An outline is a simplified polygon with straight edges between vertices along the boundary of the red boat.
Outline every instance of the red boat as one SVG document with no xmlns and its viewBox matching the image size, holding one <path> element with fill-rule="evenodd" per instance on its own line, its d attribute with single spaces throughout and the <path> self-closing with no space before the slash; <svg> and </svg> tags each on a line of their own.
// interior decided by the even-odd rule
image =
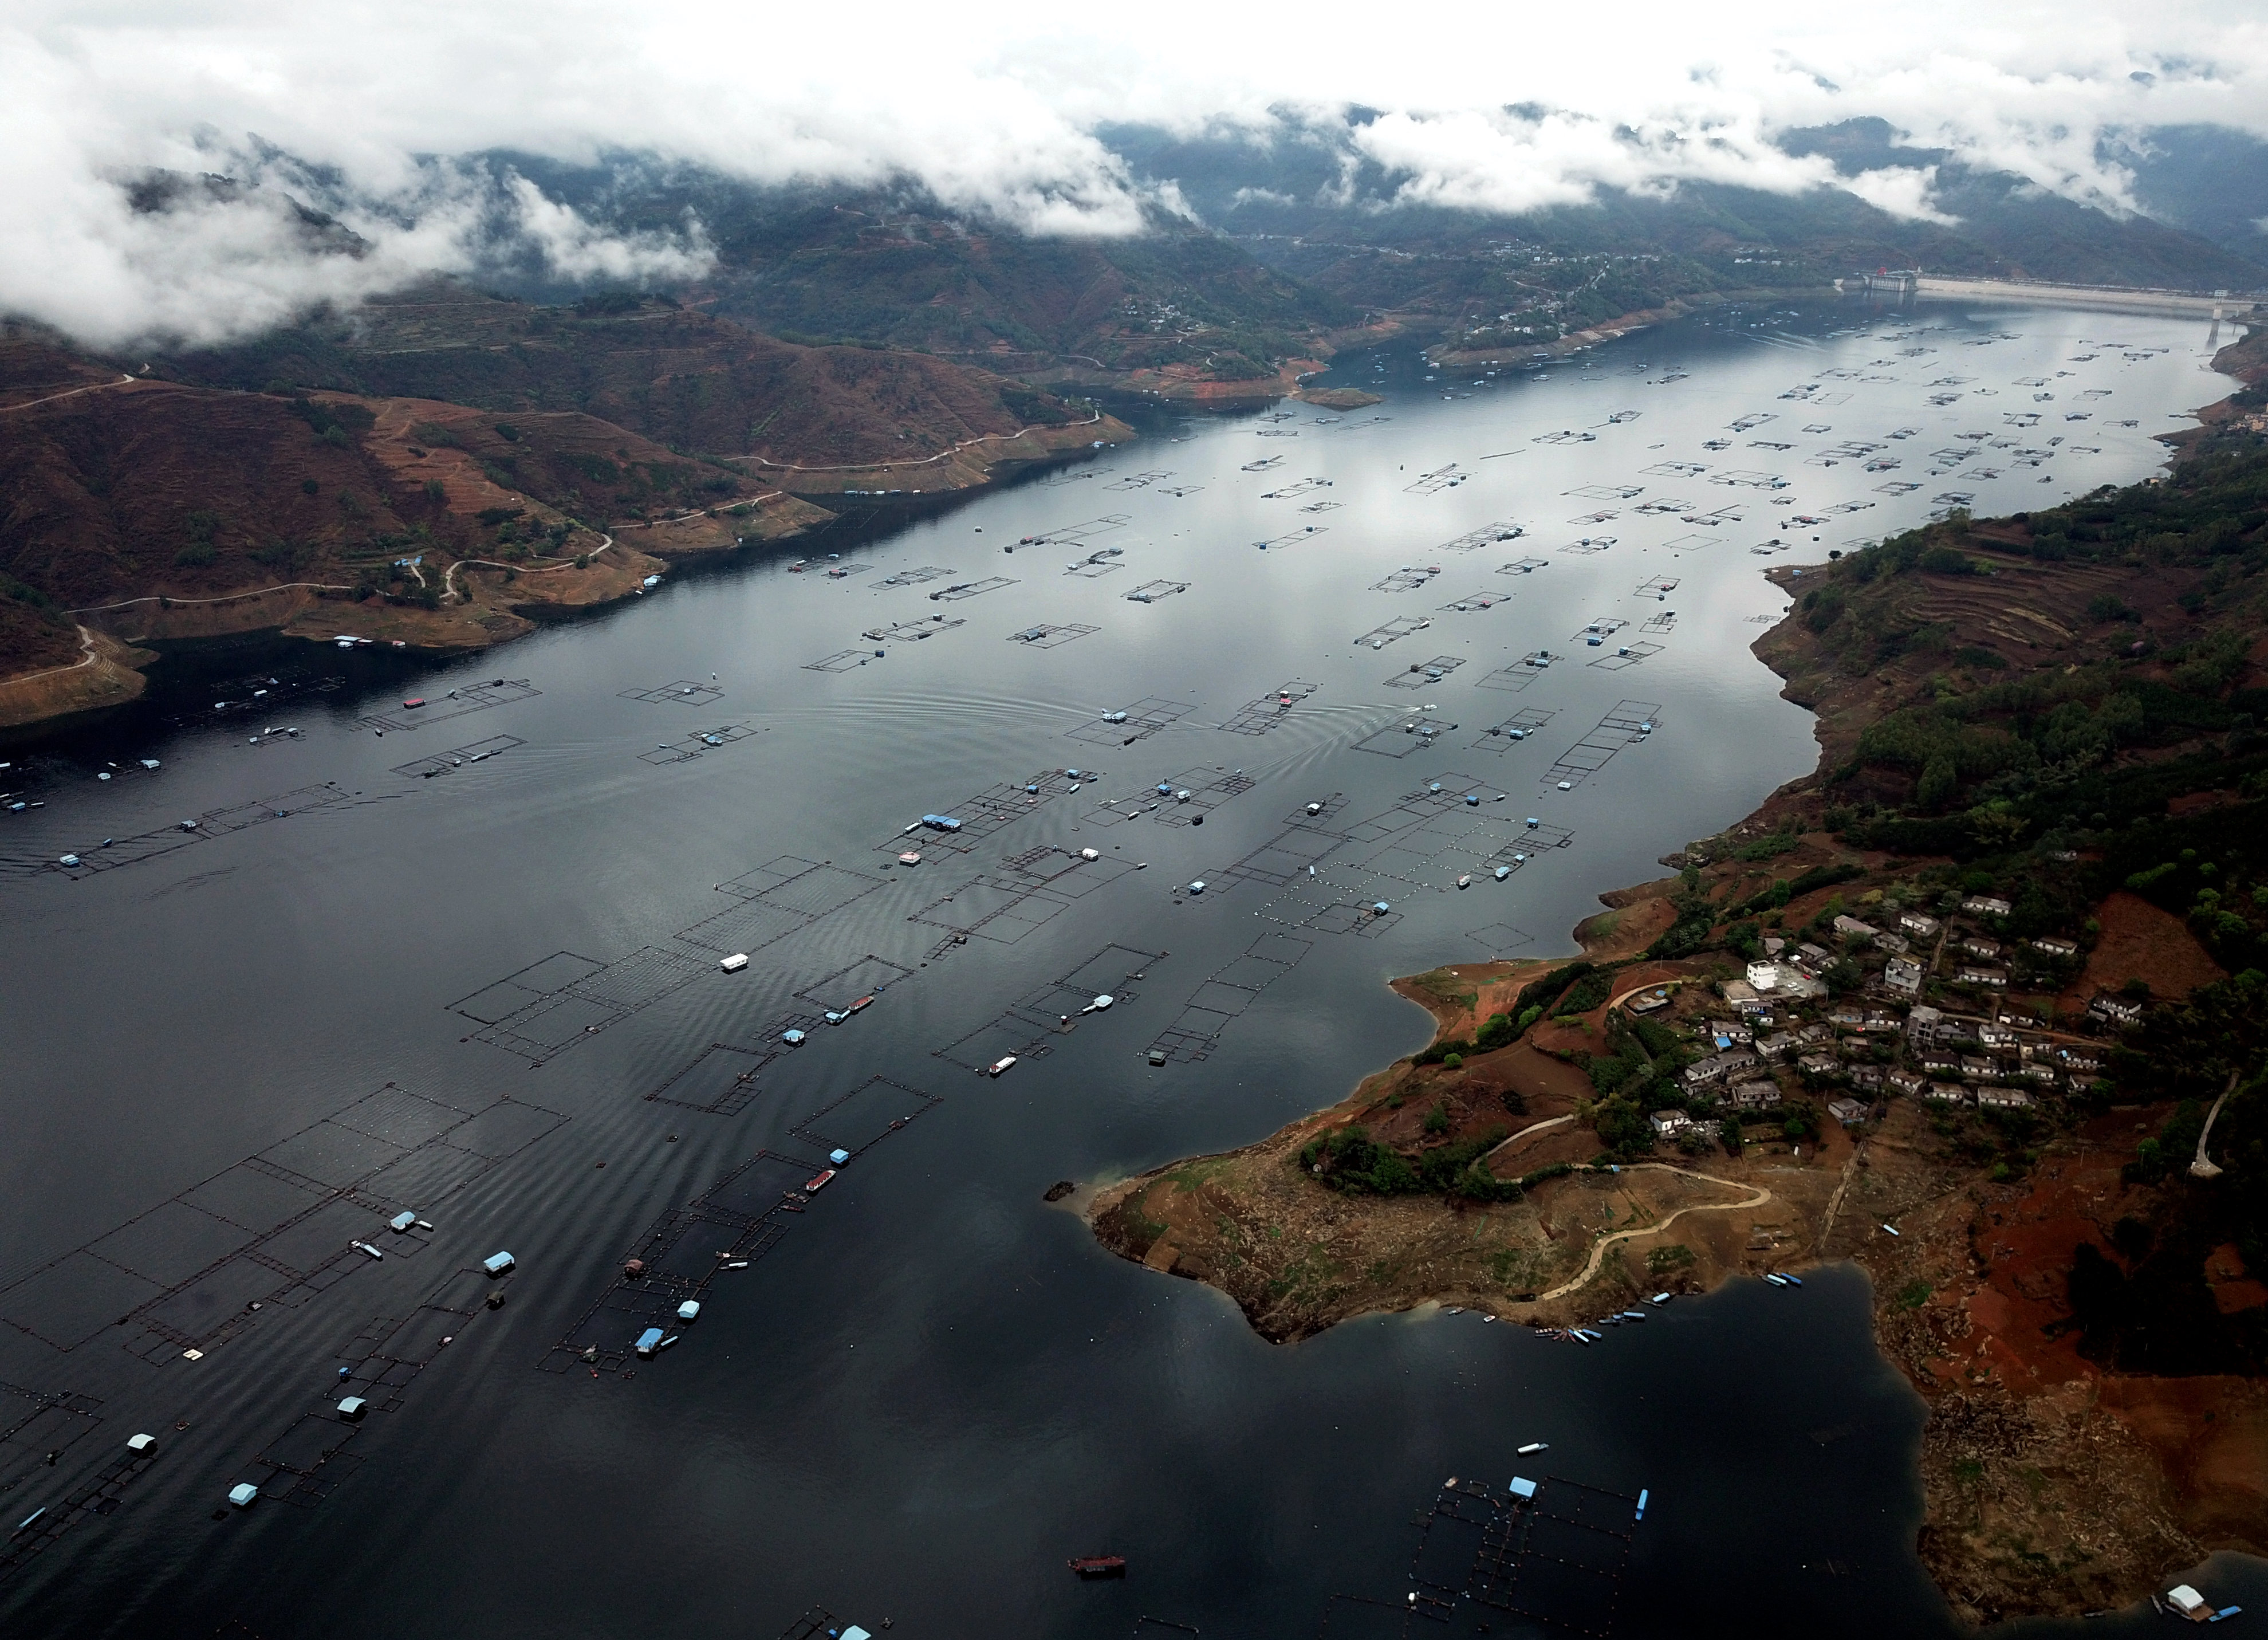
<svg viewBox="0 0 2268 1640">
<path fill-rule="evenodd" d="M 1126 1560 L 1120 1555 L 1098 1555 L 1072 1558 L 1066 1563 L 1080 1578 L 1098 1578 L 1124 1577 L 1126 1570 Z"/>
<path fill-rule="evenodd" d="M 806 1182 L 804 1189 L 806 1193 L 814 1193 L 828 1183 L 836 1175 L 836 1169 L 827 1169 Z"/>
<path fill-rule="evenodd" d="M 854 1015 L 872 1005 L 874 1001 L 873 995 L 870 994 L 853 1001 L 844 1011 L 846 1015 Z"/>
<path fill-rule="evenodd" d="M 415 709 L 423 707 L 426 703 L 423 698 L 410 698 L 403 700 L 401 704 L 405 709 Z"/>
</svg>

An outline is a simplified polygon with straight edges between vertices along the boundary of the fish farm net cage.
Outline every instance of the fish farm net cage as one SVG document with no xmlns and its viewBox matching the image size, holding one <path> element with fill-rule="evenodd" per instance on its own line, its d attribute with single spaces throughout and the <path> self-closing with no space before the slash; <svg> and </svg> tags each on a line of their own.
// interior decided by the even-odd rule
<svg viewBox="0 0 2268 1640">
<path fill-rule="evenodd" d="M 966 620 L 938 615 L 921 621 L 887 624 L 865 630 L 861 635 L 871 643 L 879 644 L 918 642 L 968 624 Z"/>
<path fill-rule="evenodd" d="M 1432 624 L 1430 617 L 1406 616 L 1390 620 L 1353 639 L 1357 646 L 1377 650 L 1411 634 L 1426 629 Z"/>
<path fill-rule="evenodd" d="M 405 1208 L 421 1213 L 565 1122 L 563 1114 L 520 1101 L 499 1099 L 470 1110 L 446 1104 L 388 1083 L 307 1127 L 191 1186 L 0 1289 L 0 1319 L 66 1353 L 115 1328 L 127 1328 L 122 1347 L 153 1363 L 205 1348 L 249 1326 L 267 1305 L 295 1309 L 327 1293 L 366 1260 L 357 1242 L 414 1254 L 423 1238 L 380 1228 Z"/>
<path fill-rule="evenodd" d="M 1521 538 L 1528 533 L 1523 527 L 1508 521 L 1498 521 L 1468 532 L 1435 548 L 1436 552 L 1466 553 L 1488 546 L 1507 543 Z"/>
<path fill-rule="evenodd" d="M 1145 698 L 1068 732 L 1067 736 L 1101 745 L 1127 745 L 1169 727 L 1196 709 L 1195 704 L 1169 700 L 1160 698 Z"/>
<path fill-rule="evenodd" d="M 405 794 L 390 792 L 365 797 L 332 781 L 208 811 L 193 818 L 135 835 L 103 839 L 66 857 L 58 852 L 0 856 L 0 877 L 25 877 L 55 872 L 76 879 L 162 857 L 194 845 L 319 810 L 364 806 L 398 798 Z"/>
<path fill-rule="evenodd" d="M 1453 463 L 1423 474 L 1416 480 L 1403 486 L 1405 494 L 1431 495 L 1460 484 L 1472 475 Z"/>
<path fill-rule="evenodd" d="M 670 702 L 690 705 L 705 705 L 722 698 L 724 691 L 713 683 L 705 683 L 692 680 L 679 679 L 657 686 L 618 691 L 618 698 L 649 703 Z"/>
<path fill-rule="evenodd" d="M 1524 708 L 1485 729 L 1481 735 L 1470 743 L 1472 748 L 1504 751 L 1523 743 L 1557 715 L 1557 709 Z"/>
<path fill-rule="evenodd" d="M 1561 753 L 1542 779 L 1547 784 L 1566 783 L 1578 787 L 1605 766 L 1621 750 L 1650 739 L 1651 727 L 1659 727 L 1660 704 L 1624 699 L 1610 709 L 1582 739 Z"/>
<path fill-rule="evenodd" d="M 911 913 L 908 921 L 945 930 L 956 944 L 974 936 L 998 944 L 1014 944 L 1071 906 L 1071 898 L 1050 890 L 1032 881 L 1007 881 L 983 875 Z"/>
<path fill-rule="evenodd" d="M 1053 648 L 1101 631 L 1099 626 L 1075 623 L 1064 624 L 1048 624 L 1028 627 L 1009 634 L 1008 640 L 1033 648 Z"/>
<path fill-rule="evenodd" d="M 932 601 L 947 602 L 962 600 L 1017 584 L 1015 579 L 996 576 L 972 582 L 954 585 L 927 595 Z"/>
<path fill-rule="evenodd" d="M 939 815 L 902 827 L 875 846 L 875 851 L 891 854 L 938 849 L 968 854 L 1006 826 L 1059 798 L 1068 797 L 1104 777 L 1100 770 L 1057 768 L 1039 771 L 1021 782 L 1002 782 L 970 796 Z M 953 821 L 951 825 L 932 823 L 933 819 Z"/>
<path fill-rule="evenodd" d="M 1262 550 L 1280 550 L 1308 542 L 1329 531 L 1329 527 L 1321 525 L 1310 525 L 1297 528 L 1270 538 L 1256 541 L 1254 544 Z"/>
<path fill-rule="evenodd" d="M 1063 976 L 1034 991 L 975 1031 L 932 1052 L 933 1056 L 972 1071 L 985 1072 L 1005 1057 L 1044 1057 L 1053 1050 L 1047 1038 L 1076 1030 L 1085 1018 L 1107 1016 L 1090 1008 L 1096 997 L 1113 996 L 1113 1006 L 1135 1000 L 1133 986 L 1167 954 L 1113 942 L 1102 947 Z"/>
<path fill-rule="evenodd" d="M 1352 742 L 1351 749 L 1398 759 L 1425 746 L 1435 744 L 1441 736 L 1458 727 L 1454 722 L 1439 721 L 1416 714 L 1395 720 Z"/>
<path fill-rule="evenodd" d="M 522 737 L 508 735 L 498 735 L 394 767 L 390 772 L 406 778 L 434 778 L 457 769 L 482 762 L 504 751 L 528 744 Z"/>
<path fill-rule="evenodd" d="M 830 974 L 813 981 L 795 993 L 795 997 L 825 1012 L 841 1012 L 862 999 L 877 996 L 893 984 L 913 976 L 913 970 L 870 954 Z"/>
<path fill-rule="evenodd" d="M 642 1010 L 708 971 L 707 965 L 674 951 L 649 946 L 605 964 L 571 952 L 557 952 L 447 1006 L 450 1010 L 474 1023 L 477 1028 L 462 1039 L 485 1041 L 537 1065 Z"/>
<path fill-rule="evenodd" d="M 639 754 L 640 761 L 659 765 L 697 759 L 711 750 L 718 750 L 755 735 L 758 731 L 744 723 L 723 724 L 711 729 L 696 731 L 675 742 L 663 743 Z"/>
<path fill-rule="evenodd" d="M 1440 607 L 1441 612 L 1456 613 L 1484 611 L 1511 600 L 1508 593 L 1482 590 L 1466 595 Z"/>
<path fill-rule="evenodd" d="M 932 565 L 924 565 L 898 571 L 872 584 L 872 590 L 881 590 L 922 584 L 944 578 L 956 573 L 950 568 Z"/>
<path fill-rule="evenodd" d="M 839 1149 L 855 1157 L 944 1101 L 941 1097 L 876 1075 L 830 1103 L 799 1119 L 790 1131 L 792 1136 L 810 1143 L 830 1156 Z"/>
<path fill-rule="evenodd" d="M 1152 817 L 1163 824 L 1184 827 L 1201 824 L 1204 818 L 1221 804 L 1254 788 L 1257 782 L 1240 769 L 1230 773 L 1203 768 L 1186 770 L 1166 783 L 1174 787 L 1171 799 L 1161 796 Z M 1185 802 L 1180 794 L 1189 794 Z"/>
<path fill-rule="evenodd" d="M 1438 655 L 1427 661 L 1412 663 L 1406 669 L 1381 681 L 1383 686 L 1404 689 L 1422 689 L 1440 681 L 1464 664 L 1463 657 Z"/>
<path fill-rule="evenodd" d="M 1627 645 L 1618 646 L 1611 652 L 1588 662 L 1592 668 L 1601 669 L 1624 669 L 1662 652 L 1663 646 L 1649 641 L 1640 640 Z"/>
<path fill-rule="evenodd" d="M 1198 984 L 1173 1021 L 1153 1038 L 1146 1052 L 1154 1064 L 1161 1054 L 1167 1062 L 1202 1062 L 1217 1047 L 1224 1030 L 1252 1004 L 1264 989 L 1296 966 L 1313 948 L 1313 941 L 1288 933 L 1263 935 L 1243 953 Z"/>
<path fill-rule="evenodd" d="M 357 727 L 406 732 L 477 712 L 532 698 L 542 693 L 527 680 L 497 679 L 487 683 L 463 686 L 418 708 L 404 707 L 393 712 L 363 716 L 356 720 Z"/>
<path fill-rule="evenodd" d="M 766 1149 L 731 1170 L 693 1201 L 665 1212 L 637 1239 L 606 1288 L 536 1363 L 539 1370 L 558 1374 L 584 1370 L 627 1376 L 635 1370 L 635 1341 L 649 1326 L 677 1331 L 679 1305 L 704 1298 L 712 1283 L 760 1260 L 812 1205 L 827 1164 Z"/>
<path fill-rule="evenodd" d="M 855 669 L 877 657 L 871 646 L 840 650 L 813 662 L 806 663 L 802 669 L 840 674 Z"/>
<path fill-rule="evenodd" d="M 722 955 L 753 952 L 812 925 L 884 884 L 883 880 L 822 862 L 783 854 L 763 867 L 716 886 L 717 891 L 733 897 L 733 905 L 676 932 L 673 937 L 681 942 Z"/>
<path fill-rule="evenodd" d="M 1294 680 L 1285 683 L 1270 692 L 1247 703 L 1219 727 L 1226 732 L 1256 735 L 1264 735 L 1281 724 L 1294 707 L 1318 691 L 1320 685 Z"/>
<path fill-rule="evenodd" d="M 268 713 L 284 702 L 308 695 L 335 692 L 346 681 L 342 675 L 318 675 L 305 668 L 280 668 L 269 672 L 254 673 L 210 685 L 214 699 L 210 708 L 168 713 L 159 720 L 167 728 L 202 728 L 211 723 L 216 716 L 245 712 Z"/>
<path fill-rule="evenodd" d="M 1124 528 L 1130 521 L 1130 515 L 1110 514 L 1048 530 L 1020 540 L 1017 545 L 1083 545 L 1092 540 Z"/>
<path fill-rule="evenodd" d="M 1403 567 L 1392 572 L 1370 586 L 1370 591 L 1403 592 L 1420 589 L 1428 585 L 1440 572 L 1436 567 L 1418 568 Z"/>
</svg>

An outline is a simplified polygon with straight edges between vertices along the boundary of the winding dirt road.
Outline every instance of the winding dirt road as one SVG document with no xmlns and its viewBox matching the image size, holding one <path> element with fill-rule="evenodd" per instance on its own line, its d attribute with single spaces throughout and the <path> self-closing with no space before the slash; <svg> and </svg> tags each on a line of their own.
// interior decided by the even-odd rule
<svg viewBox="0 0 2268 1640">
<path fill-rule="evenodd" d="M 1754 1188 L 1753 1196 L 1743 1201 L 1722 1203 L 1696 1203 L 1677 1209 L 1658 1222 L 1604 1236 L 1594 1244 L 1590 1257 L 1583 1271 L 1571 1281 L 1537 1296 L 1536 1303 L 1547 1302 L 1579 1290 L 1596 1275 L 1609 1248 L 1619 1242 L 1663 1230 L 1686 1213 L 1716 1210 L 1734 1210 L 1761 1207 L 1774 1200 L 1771 1192 L 1761 1187 L 1747 1187 L 1732 1181 L 1659 1163 L 1628 1164 L 1626 1171 L 1651 1170 L 1668 1172 L 1734 1189 Z"/>
</svg>

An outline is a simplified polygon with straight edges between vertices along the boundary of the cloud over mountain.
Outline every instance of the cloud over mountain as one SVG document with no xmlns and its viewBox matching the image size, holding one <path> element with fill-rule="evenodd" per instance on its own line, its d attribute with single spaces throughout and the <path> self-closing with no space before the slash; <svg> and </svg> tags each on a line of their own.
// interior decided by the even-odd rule
<svg viewBox="0 0 2268 1640">
<path fill-rule="evenodd" d="M 11 149 L 11 187 L 0 195 L 0 306 L 98 341 L 224 338 L 437 272 L 534 271 L 551 279 L 657 284 L 699 276 L 713 254 L 698 221 L 627 233 L 552 200 L 507 166 L 460 157 L 507 150 L 571 161 L 639 152 L 761 183 L 914 181 L 949 209 L 1031 233 L 1130 233 L 1160 199 L 1094 133 L 1120 121 L 1308 140 L 1320 129 L 1386 176 L 1383 201 L 1509 213 L 1706 180 L 1789 193 L 1837 184 L 1900 216 L 1937 217 L 1928 166 L 1897 166 L 1839 182 L 1826 159 L 1783 151 L 1777 133 L 1867 115 L 1883 117 L 1914 144 L 2116 212 L 2134 209 L 2133 178 L 2105 137 L 2177 123 L 2268 129 L 2268 28 L 2228 5 L 2110 0 L 1981 8 L 1940 0 L 1856 14 L 1791 4 L 1625 4 L 1607 14 L 1491 4 L 1324 19 L 1173 0 L 1110 16 L 1052 18 L 1000 39 L 953 7 L 751 9 L 684 0 L 629 8 L 576 0 L 349 0 L 339 5 L 28 0 L 0 30 L 0 128 Z M 151 189 L 149 177 L 212 175 L 231 183 Z"/>
</svg>

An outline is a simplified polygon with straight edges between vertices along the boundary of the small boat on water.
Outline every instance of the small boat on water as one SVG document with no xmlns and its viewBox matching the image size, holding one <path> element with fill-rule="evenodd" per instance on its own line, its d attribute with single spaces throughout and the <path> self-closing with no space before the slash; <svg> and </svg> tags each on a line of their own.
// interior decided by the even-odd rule
<svg viewBox="0 0 2268 1640">
<path fill-rule="evenodd" d="M 1469 888 L 1471 881 L 1470 875 L 1468 874 L 1460 875 L 1456 881 L 1456 887 L 1461 890 Z"/>
<path fill-rule="evenodd" d="M 1792 1274 L 1782 1274 L 1780 1278 L 1783 1283 L 1786 1285 L 1800 1288 L 1804 1284 L 1801 1279 Z"/>
<path fill-rule="evenodd" d="M 1071 1558 L 1066 1564 L 1081 1578 L 1091 1579 L 1124 1577 L 1126 1570 L 1125 1557 L 1116 1555 L 1094 1555 Z"/>
<path fill-rule="evenodd" d="M 815 1193 L 828 1184 L 836 1175 L 836 1170 L 830 1168 L 823 1171 L 806 1182 L 803 1188 L 806 1194 Z"/>
<path fill-rule="evenodd" d="M 918 866 L 921 862 L 923 857 L 918 852 L 910 850 L 901 853 L 898 856 L 898 863 L 908 868 Z"/>
<path fill-rule="evenodd" d="M 873 1004 L 875 999 L 870 993 L 852 1001 L 843 1012 L 846 1017 L 862 1011 Z"/>
<path fill-rule="evenodd" d="M 744 953 L 734 953 L 721 959 L 719 966 L 722 971 L 728 973 L 739 972 L 748 966 L 750 958 Z"/>
<path fill-rule="evenodd" d="M 1764 1278 L 1768 1283 L 1785 1288 L 1789 1285 L 1787 1279 L 1777 1273 L 1766 1273 Z"/>
<path fill-rule="evenodd" d="M 997 1078 L 1003 1075 L 1018 1062 L 1018 1056 L 1012 1054 L 1005 1056 L 994 1062 L 986 1069 L 985 1074 L 993 1078 Z"/>
<path fill-rule="evenodd" d="M 1517 1455 L 1533 1455 L 1548 1450 L 1549 1443 L 1533 1442 L 1522 1445 L 1516 1449 Z"/>
<path fill-rule="evenodd" d="M 1495 879 L 1500 883 L 1507 880 L 1511 873 L 1511 867 L 1504 865 L 1499 865 L 1495 869 L 1494 874 Z"/>
<path fill-rule="evenodd" d="M 1650 1490 L 1642 1489 L 1638 1499 L 1634 1519 L 1642 1522 L 1650 1496 Z"/>
</svg>

